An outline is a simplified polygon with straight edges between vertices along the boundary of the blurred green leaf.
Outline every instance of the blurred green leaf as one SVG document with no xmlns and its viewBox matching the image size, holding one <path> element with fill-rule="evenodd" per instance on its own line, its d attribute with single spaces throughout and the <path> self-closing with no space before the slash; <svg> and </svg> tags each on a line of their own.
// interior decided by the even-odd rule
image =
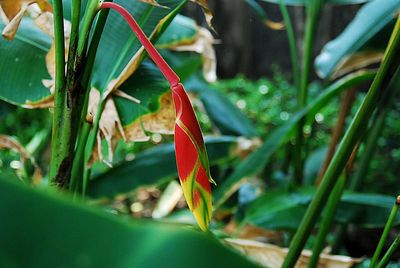
<svg viewBox="0 0 400 268">
<path fill-rule="evenodd" d="M 215 90 L 205 86 L 201 93 L 200 98 L 203 103 L 208 115 L 212 121 L 221 132 L 226 135 L 235 135 L 249 137 L 253 137 L 257 135 L 257 132 L 254 126 L 250 120 L 234 105 L 221 93 Z"/>
<path fill-rule="evenodd" d="M 255 151 L 239 164 L 230 176 L 218 187 L 214 193 L 214 196 L 218 207 L 231 196 L 247 178 L 261 171 L 268 162 L 270 158 L 277 150 L 282 145 L 289 141 L 298 122 L 305 117 L 309 120 L 314 118 L 315 114 L 328 103 L 331 99 L 350 87 L 363 82 L 373 79 L 375 73 L 367 72 L 359 72 L 347 76 L 339 80 L 327 88 L 312 102 L 304 109 L 296 114 L 284 124 L 273 131 L 271 133 L 260 148 Z"/>
<path fill-rule="evenodd" d="M 0 37 L 0 72 L 2 77 L 0 91 L 0 99 L 18 105 L 26 104 L 27 101 L 32 102 L 38 102 L 50 96 L 50 91 L 42 83 L 42 79 L 50 79 L 45 62 L 45 57 L 51 44 L 51 39 L 34 25 L 32 20 L 25 18 L 22 22 L 15 38 L 12 42 Z M 0 31 L 4 29 L 4 24 L 0 21 Z"/>
<path fill-rule="evenodd" d="M 139 187 L 157 185 L 164 183 L 173 179 L 177 178 L 177 172 L 175 158 L 174 144 L 165 144 L 154 147 L 136 155 L 135 159 L 115 167 L 93 179 L 89 185 L 88 194 L 92 197 L 109 197 L 133 191 Z M 237 138 L 224 136 L 223 137 L 207 138 L 205 142 L 209 159 L 211 164 L 216 164 L 230 157 L 231 151 L 236 144 Z"/>
<path fill-rule="evenodd" d="M 0 183 L 0 214 L 2 218 L 0 228 L 0 267 L 7 267 L 149 267 L 207 267 L 211 265 L 218 267 L 258 267 L 224 246 L 209 234 L 203 233 L 177 225 L 141 220 L 122 221 L 115 216 L 83 205 L 60 196 L 60 193 L 35 190 L 1 178 Z"/>
<path fill-rule="evenodd" d="M 358 12 L 357 15 L 341 34 L 336 38 L 325 45 L 320 54 L 316 59 L 315 63 L 316 71 L 321 78 L 326 78 L 330 76 L 346 58 L 363 46 L 368 41 L 372 38 L 389 23 L 393 20 L 395 13 L 400 10 L 400 1 L 396 0 L 375 0 L 363 6 Z"/>
<path fill-rule="evenodd" d="M 297 229 L 312 198 L 316 189 L 313 187 L 304 187 L 291 192 L 281 190 L 276 190 L 268 192 L 261 196 L 251 203 L 245 211 L 246 213 L 244 221 L 268 229 L 284 229 L 295 230 Z M 380 228 L 384 226 L 395 201 L 394 197 L 376 194 L 354 193 L 347 192 L 343 194 L 339 207 L 335 215 L 335 221 L 341 223 L 350 223 L 359 225 L 366 228 Z M 400 224 L 400 214 L 395 221 L 396 224 Z"/>
</svg>

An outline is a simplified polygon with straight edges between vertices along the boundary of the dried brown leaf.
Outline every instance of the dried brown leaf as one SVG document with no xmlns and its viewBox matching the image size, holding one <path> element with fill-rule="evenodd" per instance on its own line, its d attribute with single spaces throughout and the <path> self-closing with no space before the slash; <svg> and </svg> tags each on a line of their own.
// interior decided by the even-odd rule
<svg viewBox="0 0 400 268">
<path fill-rule="evenodd" d="M 44 12 L 52 12 L 51 4 L 45 0 L 9 0 L 0 0 L 0 6 L 2 13 L 6 16 L 2 16 L 3 20 L 7 24 L 3 30 L 2 34 L 4 38 L 9 40 L 13 40 L 18 29 L 23 16 L 27 13 L 33 18 L 35 18 Z"/>
<path fill-rule="evenodd" d="M 224 241 L 228 244 L 264 267 L 275 268 L 280 268 L 287 254 L 288 250 L 287 248 L 282 248 L 275 245 L 263 243 L 251 240 L 239 239 L 225 239 Z M 363 259 L 355 259 L 347 256 L 337 255 L 333 255 L 322 253 L 317 267 L 320 268 L 349 268 L 358 263 Z M 308 250 L 303 250 L 298 262 L 295 267 L 298 268 L 303 268 L 307 267 L 312 254 L 312 252 Z"/>
<path fill-rule="evenodd" d="M 160 97 L 160 109 L 154 113 L 148 114 L 141 117 L 140 118 L 124 128 L 124 131 L 126 135 L 126 139 L 129 141 L 147 141 L 151 138 L 146 134 L 148 133 L 169 134 L 173 134 L 173 132 L 175 121 L 175 112 L 172 99 L 171 93 L 167 92 Z"/>
<path fill-rule="evenodd" d="M 105 101 L 104 109 L 101 115 L 99 125 L 99 129 L 97 137 L 98 142 L 97 146 L 97 150 L 98 156 L 101 161 L 105 161 L 102 152 L 101 141 L 103 137 L 106 140 L 108 148 L 108 162 L 111 163 L 113 159 L 113 154 L 117 139 L 120 135 L 125 141 L 126 139 L 125 134 L 113 99 L 109 96 Z M 88 121 L 93 121 L 93 118 L 96 118 L 100 101 L 101 101 L 101 94 L 97 89 L 92 89 L 90 93 L 88 109 L 88 115 L 87 117 Z"/>
<path fill-rule="evenodd" d="M 360 69 L 366 67 L 370 65 L 379 63 L 382 59 L 384 54 L 383 51 L 361 51 L 356 53 L 355 53 L 350 56 L 345 58 L 338 67 L 337 67 L 332 75 L 332 79 L 335 79 L 346 74 Z"/>
<path fill-rule="evenodd" d="M 210 9 L 209 8 L 208 4 L 208 0 L 190 0 L 200 6 L 201 6 L 203 12 L 207 23 L 209 27 L 213 30 L 214 30 L 212 23 L 213 15 Z"/>
<path fill-rule="evenodd" d="M 216 41 L 210 31 L 205 28 L 198 26 L 198 31 L 196 36 L 190 44 L 186 42 L 182 44 L 175 44 L 167 48 L 177 51 L 189 51 L 198 53 L 202 55 L 203 67 L 203 74 L 205 78 L 208 82 L 215 82 L 217 78 L 216 72 L 217 62 L 216 57 L 216 53 L 213 46 L 216 42 Z"/>
<path fill-rule="evenodd" d="M 276 22 L 269 20 L 265 20 L 264 23 L 267 27 L 273 30 L 282 30 L 286 27 L 285 26 L 283 22 Z"/>
</svg>

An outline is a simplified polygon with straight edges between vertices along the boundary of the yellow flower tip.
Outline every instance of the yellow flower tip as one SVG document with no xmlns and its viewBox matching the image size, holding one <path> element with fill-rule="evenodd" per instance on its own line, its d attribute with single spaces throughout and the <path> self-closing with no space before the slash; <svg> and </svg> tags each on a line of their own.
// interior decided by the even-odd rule
<svg viewBox="0 0 400 268">
<path fill-rule="evenodd" d="M 194 205 L 194 209 L 192 211 L 193 214 L 198 224 L 198 225 L 202 231 L 207 231 L 212 217 L 212 204 L 211 195 L 210 195 L 205 198 L 199 198 L 198 200 L 196 196 L 194 198 L 195 202 L 197 200 Z M 195 195 L 196 195 L 196 191 L 195 190 Z"/>
</svg>

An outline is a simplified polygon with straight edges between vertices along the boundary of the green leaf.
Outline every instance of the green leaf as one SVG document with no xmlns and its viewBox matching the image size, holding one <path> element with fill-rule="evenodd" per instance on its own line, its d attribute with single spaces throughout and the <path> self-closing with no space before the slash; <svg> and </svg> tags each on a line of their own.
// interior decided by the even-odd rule
<svg viewBox="0 0 400 268">
<path fill-rule="evenodd" d="M 260 148 L 255 151 L 239 164 L 233 172 L 216 190 L 214 194 L 217 206 L 219 206 L 224 202 L 238 189 L 241 184 L 245 182 L 245 179 L 261 171 L 268 162 L 273 154 L 284 144 L 290 140 L 299 120 L 305 117 L 309 120 L 313 118 L 317 112 L 327 104 L 331 99 L 350 87 L 363 82 L 373 79 L 375 73 L 367 72 L 359 72 L 347 76 L 339 80 L 327 88 L 312 102 L 304 109 L 296 114 L 287 122 L 273 131 L 271 133 Z"/>
<path fill-rule="evenodd" d="M 193 42 L 197 35 L 198 31 L 198 27 L 195 21 L 187 16 L 177 15 L 174 19 L 170 25 L 160 37 L 156 43 L 157 48 L 169 47 L 184 43 L 188 43 Z"/>
<path fill-rule="evenodd" d="M 128 63 L 139 49 L 142 46 L 129 26 L 120 15 L 116 12 L 111 11 L 108 18 L 102 35 L 95 62 L 94 69 L 94 73 L 92 79 L 92 85 L 103 93 L 106 90 L 109 83 L 120 75 Z M 169 8 L 156 7 L 139 1 L 123 0 L 118 3 L 127 8 L 127 9 L 138 22 L 147 36 L 150 36 L 160 21 L 183 2 L 182 0 L 165 0 L 157 1 L 162 5 Z"/>
<path fill-rule="evenodd" d="M 155 147 L 141 153 L 137 154 L 134 160 L 127 162 L 115 167 L 93 179 L 89 185 L 88 194 L 92 197 L 112 197 L 116 195 L 134 191 L 139 187 L 159 185 L 178 177 L 176 168 L 174 144 L 163 144 Z M 222 137 L 210 138 L 206 139 L 206 146 L 209 158 L 211 164 L 216 164 L 230 157 L 230 153 L 236 143 L 236 138 L 224 136 Z"/>
<path fill-rule="evenodd" d="M 2 218 L 0 228 L 0 267 L 9 267 L 134 267 L 206 267 L 210 265 L 220 267 L 258 267 L 223 245 L 209 234 L 175 225 L 142 220 L 122 220 L 111 214 L 73 202 L 57 193 L 35 190 L 1 178 L 0 183 L 0 214 Z"/>
<path fill-rule="evenodd" d="M 0 91 L 0 99 L 18 105 L 23 105 L 29 102 L 38 102 L 50 96 L 50 91 L 42 83 L 42 79 L 50 79 L 46 66 L 45 57 L 51 45 L 51 39 L 36 27 L 31 19 L 23 19 L 14 41 L 8 41 L 0 37 L 0 72 L 2 77 Z M 0 20 L 0 32 L 5 26 Z"/>
<path fill-rule="evenodd" d="M 276 190 L 265 193 L 250 204 L 247 209 L 244 221 L 268 229 L 284 229 L 295 230 L 297 229 L 312 198 L 315 192 L 315 187 L 304 187 L 292 192 L 288 192 L 283 190 Z M 384 226 L 388 216 L 394 203 L 394 197 L 376 194 L 354 193 L 347 192 L 343 194 L 339 207 L 335 215 L 335 221 L 339 223 L 350 223 L 359 225 L 365 228 L 380 228 Z M 400 224 L 400 214 L 396 219 L 396 224 Z"/>
<path fill-rule="evenodd" d="M 249 137 L 253 137 L 257 135 L 257 131 L 251 121 L 234 105 L 221 93 L 209 87 L 204 87 L 201 93 L 200 98 L 203 103 L 206 110 L 211 120 L 221 132 L 226 135 L 236 135 Z"/>
<path fill-rule="evenodd" d="M 364 3 L 372 0 L 327 0 L 324 2 L 337 5 L 340 5 L 359 4 Z M 283 0 L 283 2 L 287 5 L 304 5 L 310 0 Z M 282 0 L 263 0 L 261 1 L 268 2 L 278 4 Z"/>
<path fill-rule="evenodd" d="M 316 59 L 315 63 L 316 71 L 321 78 L 327 78 L 337 69 L 346 58 L 359 49 L 375 36 L 380 31 L 393 20 L 394 14 L 400 10 L 400 2 L 397 0 L 374 0 L 362 7 L 358 12 L 356 16 L 341 34 L 335 39 L 327 43 L 320 54 Z"/>
<path fill-rule="evenodd" d="M 252 122 L 231 102 L 221 93 L 219 92 L 197 75 L 194 75 L 185 83 L 185 87 L 190 91 L 198 94 L 210 119 L 221 132 L 223 135 L 231 135 L 253 137 L 257 135 L 256 129 Z"/>
</svg>

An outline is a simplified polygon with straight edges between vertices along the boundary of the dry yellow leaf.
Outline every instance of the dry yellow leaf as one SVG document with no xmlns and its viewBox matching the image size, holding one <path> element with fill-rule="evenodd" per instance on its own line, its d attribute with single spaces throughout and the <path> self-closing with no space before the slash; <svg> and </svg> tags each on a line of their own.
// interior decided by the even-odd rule
<svg viewBox="0 0 400 268">
<path fill-rule="evenodd" d="M 5 23 L 7 24 L 3 30 L 2 34 L 5 39 L 12 40 L 15 36 L 18 29 L 23 16 L 27 13 L 33 18 L 35 18 L 44 12 L 52 12 L 52 8 L 49 2 L 45 0 L 0 0 L 0 7 L 5 16 L 2 16 Z"/>
<path fill-rule="evenodd" d="M 332 78 L 333 80 L 348 73 L 355 71 L 373 64 L 377 64 L 377 63 L 381 62 L 382 59 L 384 54 L 383 51 L 370 51 L 366 50 L 368 51 L 363 51 L 357 52 L 353 54 L 350 56 L 344 58 L 335 70 L 333 74 L 332 73 Z"/>
<path fill-rule="evenodd" d="M 282 30 L 286 27 L 285 26 L 283 22 L 276 22 L 269 20 L 265 20 L 264 23 L 267 27 L 273 30 Z"/>
<path fill-rule="evenodd" d="M 213 15 L 210 9 L 209 8 L 208 4 L 208 0 L 190 0 L 193 2 L 201 6 L 202 9 L 207 23 L 210 28 L 214 30 L 212 23 Z"/>
<path fill-rule="evenodd" d="M 124 128 L 125 135 L 128 141 L 147 141 L 151 138 L 146 134 L 149 133 L 167 134 L 169 135 L 173 134 L 174 127 L 175 123 L 175 110 L 173 104 L 171 92 L 167 92 L 160 97 L 160 109 L 154 113 L 148 114 L 141 117 L 140 118 Z"/>
<path fill-rule="evenodd" d="M 236 249 L 254 261 L 264 267 L 275 268 L 280 268 L 287 254 L 288 250 L 287 248 L 282 248 L 275 245 L 258 242 L 253 240 L 237 239 L 225 239 L 224 241 L 229 245 Z M 317 267 L 320 268 L 349 268 L 358 263 L 363 259 L 355 259 L 347 256 L 337 255 L 333 255 L 322 253 Z M 312 252 L 308 250 L 303 250 L 301 255 L 295 267 L 296 268 L 303 268 L 307 267 L 312 254 Z"/>
<path fill-rule="evenodd" d="M 216 69 L 217 66 L 216 53 L 213 45 L 217 43 L 210 31 L 203 27 L 197 26 L 197 33 L 195 37 L 190 44 L 186 42 L 182 44 L 175 44 L 172 46 L 166 47 L 173 50 L 178 51 L 189 51 L 198 53 L 202 55 L 203 67 L 203 74 L 207 82 L 214 82 L 217 80 Z"/>
</svg>

